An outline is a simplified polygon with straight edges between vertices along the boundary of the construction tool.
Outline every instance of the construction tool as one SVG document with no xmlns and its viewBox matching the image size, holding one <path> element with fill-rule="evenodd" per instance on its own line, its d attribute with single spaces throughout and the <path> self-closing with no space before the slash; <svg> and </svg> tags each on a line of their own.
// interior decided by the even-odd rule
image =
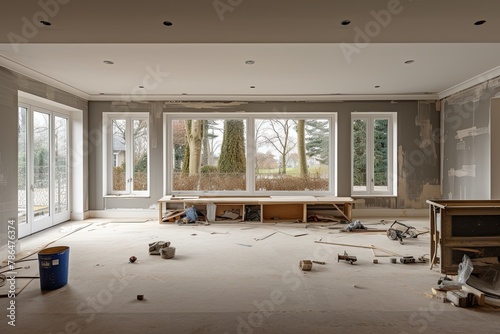
<svg viewBox="0 0 500 334">
<path fill-rule="evenodd" d="M 388 238 L 392 240 L 399 240 L 400 244 L 403 244 L 403 238 L 416 238 L 420 234 L 427 233 L 427 231 L 422 233 L 418 233 L 415 227 L 406 225 L 397 221 L 394 221 L 388 229 L 386 233 Z"/>
<path fill-rule="evenodd" d="M 415 263 L 416 261 L 414 257 L 412 256 L 405 256 L 400 258 L 400 262 L 404 264 Z"/>
<path fill-rule="evenodd" d="M 353 263 L 357 261 L 357 260 L 356 256 L 350 256 L 345 250 L 343 255 L 339 254 L 338 255 L 338 263 L 341 260 L 346 260 L 344 261 L 350 262 L 351 265 L 353 265 Z"/>
</svg>

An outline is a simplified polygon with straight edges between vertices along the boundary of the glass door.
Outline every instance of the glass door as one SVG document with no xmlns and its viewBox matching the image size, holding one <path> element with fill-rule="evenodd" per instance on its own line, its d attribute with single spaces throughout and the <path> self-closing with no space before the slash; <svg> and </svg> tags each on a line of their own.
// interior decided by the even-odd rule
<svg viewBox="0 0 500 334">
<path fill-rule="evenodd" d="M 70 216 L 69 203 L 69 133 L 67 117 L 27 105 L 19 107 L 18 112 L 19 117 L 18 126 L 18 204 L 19 237 L 22 237 L 42 230 L 64 221 L 69 220 Z"/>
<path fill-rule="evenodd" d="M 33 111 L 32 144 L 32 181 L 30 186 L 32 198 L 32 206 L 33 220 L 32 233 L 36 232 L 51 226 L 51 185 L 50 179 L 51 161 L 51 119 L 50 114 L 37 111 Z"/>
<path fill-rule="evenodd" d="M 69 122 L 68 118 L 58 115 L 54 115 L 54 142 L 53 146 L 54 154 L 54 171 L 53 175 L 54 201 L 54 225 L 70 219 L 69 202 L 69 142 L 68 138 L 69 132 L 68 124 Z"/>
</svg>

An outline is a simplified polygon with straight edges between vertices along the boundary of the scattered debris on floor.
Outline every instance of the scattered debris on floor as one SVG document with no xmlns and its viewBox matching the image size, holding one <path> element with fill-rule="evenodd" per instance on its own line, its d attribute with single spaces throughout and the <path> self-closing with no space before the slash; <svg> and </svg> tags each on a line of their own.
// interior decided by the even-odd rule
<svg viewBox="0 0 500 334">
<path fill-rule="evenodd" d="M 340 260 L 343 260 L 350 263 L 352 266 L 357 260 L 356 256 L 350 256 L 345 250 L 343 255 L 339 254 L 338 255 L 338 262 L 340 262 Z"/>
<path fill-rule="evenodd" d="M 349 247 L 362 248 L 371 249 L 375 257 L 392 256 L 400 256 L 402 255 L 396 253 L 373 245 L 367 246 L 350 244 L 340 243 L 329 242 L 318 240 L 320 241 L 315 241 L 315 243 L 319 243 L 333 245 Z M 383 252 L 384 254 L 375 253 L 377 252 L 375 251 Z"/>
<path fill-rule="evenodd" d="M 277 231 L 273 232 L 263 237 L 259 238 L 254 238 L 255 241 L 260 241 L 268 238 L 272 236 L 278 232 L 275 232 Z"/>
<path fill-rule="evenodd" d="M 355 221 L 349 224 L 342 229 L 342 231 L 351 232 L 354 230 L 367 230 L 367 228 L 358 220 Z"/>
<path fill-rule="evenodd" d="M 308 233 L 299 233 L 293 234 L 285 232 L 280 230 L 274 229 L 276 232 L 282 233 L 293 237 L 298 237 L 308 235 Z"/>
<path fill-rule="evenodd" d="M 144 300 L 144 295 L 137 295 L 137 300 L 141 300 L 140 301 Z"/>
<path fill-rule="evenodd" d="M 235 243 L 238 245 L 246 247 L 252 247 L 252 245 L 247 244 Z"/>
<path fill-rule="evenodd" d="M 340 221 L 337 217 L 330 215 L 325 215 L 313 214 L 315 215 L 310 215 L 307 217 L 307 221 L 310 222 L 335 222 L 339 223 Z"/>
<path fill-rule="evenodd" d="M 449 302 L 457 307 L 488 307 L 496 309 L 500 308 L 500 265 L 496 264 L 492 264 L 487 270 L 479 273 L 475 273 L 473 263 L 467 255 L 463 255 L 463 259 L 458 268 L 458 273 L 455 280 L 447 276 L 439 279 L 436 287 L 431 288 L 432 299 L 443 302 Z"/>
<path fill-rule="evenodd" d="M 135 263 L 137 259 L 137 257 L 136 256 L 132 256 L 129 258 L 129 262 L 131 263 Z"/>
<path fill-rule="evenodd" d="M 324 265 L 327 263 L 323 261 L 317 261 L 313 260 L 312 262 L 317 264 Z"/>
<path fill-rule="evenodd" d="M 311 271 L 312 267 L 312 263 L 314 263 L 310 260 L 301 260 L 299 263 L 299 267 L 304 271 Z"/>
<path fill-rule="evenodd" d="M 174 257 L 175 255 L 175 247 L 170 247 L 171 242 L 167 241 L 167 242 L 162 241 L 158 241 L 149 244 L 149 255 L 159 255 L 163 258 L 166 259 L 170 259 Z"/>
<path fill-rule="evenodd" d="M 167 210 L 166 214 L 165 215 L 162 219 L 163 222 L 174 222 L 179 219 L 181 218 L 181 217 L 185 212 L 185 210 Z"/>
<path fill-rule="evenodd" d="M 174 247 L 165 247 L 160 249 L 160 254 L 163 259 L 171 259 L 175 257 L 175 252 L 176 248 Z"/>
<path fill-rule="evenodd" d="M 416 263 L 416 259 L 412 256 L 405 256 L 400 258 L 400 262 L 404 264 Z"/>
</svg>

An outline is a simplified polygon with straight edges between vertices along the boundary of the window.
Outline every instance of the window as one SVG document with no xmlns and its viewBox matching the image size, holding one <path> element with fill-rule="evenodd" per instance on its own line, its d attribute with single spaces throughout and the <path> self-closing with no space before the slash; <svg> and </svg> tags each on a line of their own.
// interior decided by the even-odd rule
<svg viewBox="0 0 500 334">
<path fill-rule="evenodd" d="M 241 115 L 213 113 L 207 116 L 207 114 L 189 115 L 189 119 L 180 114 L 165 114 L 165 135 L 166 145 L 165 162 L 168 167 L 165 172 L 166 186 L 166 193 L 189 193 L 234 194 L 256 195 L 290 192 L 310 194 L 311 190 L 318 194 L 335 194 L 335 114 L 322 114 L 308 115 L 307 119 L 291 114 L 281 114 L 277 117 L 271 117 L 267 115 L 246 113 Z"/>
<path fill-rule="evenodd" d="M 395 173 L 398 169 L 394 166 L 396 159 L 394 158 L 396 141 L 396 113 L 352 113 L 352 136 L 351 140 L 352 146 L 352 195 L 396 195 L 396 178 Z"/>
<path fill-rule="evenodd" d="M 109 195 L 114 194 L 120 194 L 147 195 L 149 188 L 149 154 L 148 113 L 133 113 L 127 114 L 105 113 L 103 122 L 104 126 L 105 139 L 104 144 L 104 161 L 106 181 L 104 183 L 106 186 L 105 193 Z"/>
</svg>

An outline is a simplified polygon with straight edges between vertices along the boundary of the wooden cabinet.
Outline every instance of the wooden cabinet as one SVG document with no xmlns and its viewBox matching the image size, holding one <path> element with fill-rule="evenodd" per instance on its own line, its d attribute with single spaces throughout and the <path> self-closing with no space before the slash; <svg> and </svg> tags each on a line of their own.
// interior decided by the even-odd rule
<svg viewBox="0 0 500 334">
<path fill-rule="evenodd" d="M 431 268 L 439 262 L 440 268 L 442 273 L 454 275 L 458 270 L 458 265 L 462 260 L 464 254 L 468 255 L 471 259 L 483 257 L 500 257 L 500 200 L 428 200 L 431 235 L 430 253 L 431 257 Z"/>
<path fill-rule="evenodd" d="M 166 196 L 158 200 L 159 216 L 159 222 L 163 223 L 163 210 L 181 210 L 191 206 L 195 206 L 200 211 L 205 214 L 209 222 L 218 220 L 226 222 L 247 221 L 257 221 L 262 223 L 283 222 L 307 222 L 308 208 L 314 206 L 329 206 L 331 210 L 335 211 L 341 220 L 351 220 L 351 206 L 354 199 L 347 197 L 283 196 L 243 197 L 181 197 Z M 223 216 L 234 216 L 230 213 L 238 213 L 240 217 L 232 219 L 222 219 Z"/>
</svg>

